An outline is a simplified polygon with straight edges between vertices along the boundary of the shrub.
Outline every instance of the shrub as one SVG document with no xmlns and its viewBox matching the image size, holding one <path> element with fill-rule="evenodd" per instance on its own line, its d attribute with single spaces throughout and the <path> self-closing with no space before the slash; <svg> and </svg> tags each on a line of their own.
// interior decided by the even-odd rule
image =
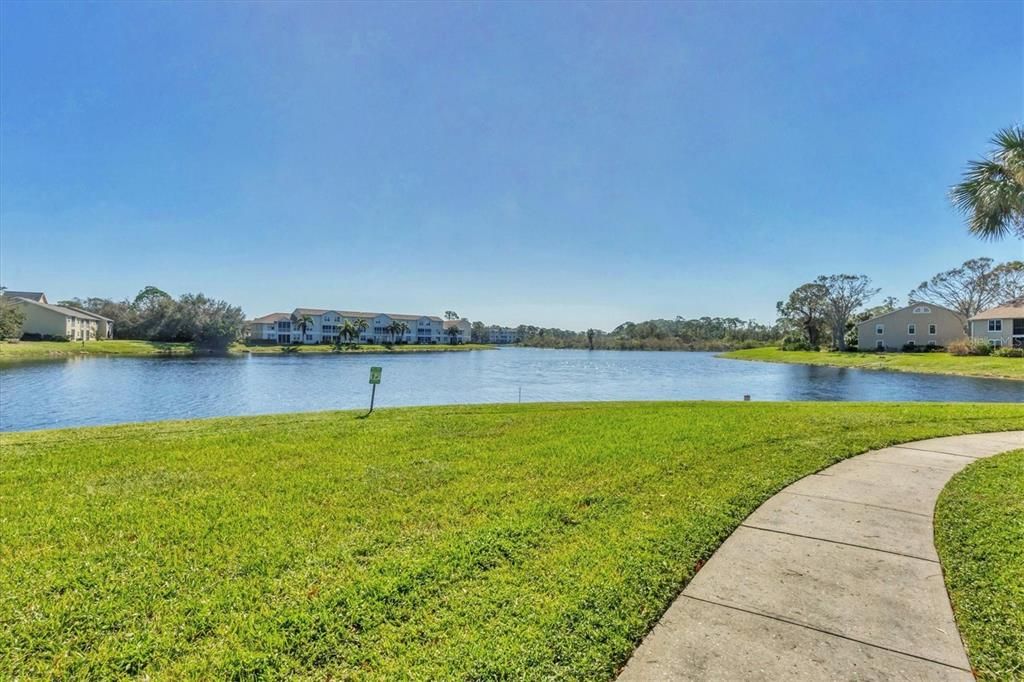
<svg viewBox="0 0 1024 682">
<path fill-rule="evenodd" d="M 972 341 L 968 340 L 952 342 L 947 349 L 950 354 L 960 356 L 976 355 L 977 356 L 986 356 L 991 354 L 993 349 L 987 341 L 979 340 Z"/>
<path fill-rule="evenodd" d="M 67 342 L 71 340 L 68 336 L 61 335 L 57 336 L 53 335 L 36 333 L 26 333 L 21 336 L 21 340 L 26 341 L 44 341 Z"/>
<path fill-rule="evenodd" d="M 994 354 L 999 357 L 1024 358 L 1024 348 L 1012 348 L 1004 347 L 1002 348 L 995 349 Z"/>
<path fill-rule="evenodd" d="M 799 337 L 785 337 L 780 346 L 780 350 L 787 351 L 817 351 L 821 349 L 817 346 L 812 346 L 806 339 Z"/>
</svg>

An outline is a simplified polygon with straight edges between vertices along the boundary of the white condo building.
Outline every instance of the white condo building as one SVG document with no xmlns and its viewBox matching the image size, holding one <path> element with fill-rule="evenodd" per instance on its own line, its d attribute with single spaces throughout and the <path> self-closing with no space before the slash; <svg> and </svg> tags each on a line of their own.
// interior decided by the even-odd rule
<svg viewBox="0 0 1024 682">
<path fill-rule="evenodd" d="M 307 308 L 297 308 L 291 313 L 274 313 L 252 320 L 249 324 L 249 338 L 258 341 L 286 344 L 309 344 L 334 343 L 338 341 L 371 344 L 393 343 L 414 344 L 434 344 L 451 343 L 451 338 L 444 332 L 444 322 L 439 316 L 394 314 Z M 350 339 L 339 338 L 346 321 L 359 329 L 358 337 Z M 396 323 L 404 324 L 400 332 L 393 327 Z"/>
</svg>

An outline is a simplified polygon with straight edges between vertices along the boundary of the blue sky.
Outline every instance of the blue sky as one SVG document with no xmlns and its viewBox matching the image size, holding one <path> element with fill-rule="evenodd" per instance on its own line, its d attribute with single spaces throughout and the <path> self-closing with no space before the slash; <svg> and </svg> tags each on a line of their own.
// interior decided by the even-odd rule
<svg viewBox="0 0 1024 682">
<path fill-rule="evenodd" d="M 775 301 L 815 274 L 861 272 L 901 300 L 920 281 L 969 257 L 1022 258 L 1022 242 L 983 243 L 968 237 L 945 195 L 968 159 L 981 155 L 995 129 L 1024 119 L 1024 6 L 1020 3 L 467 4 L 17 3 L 0 3 L 0 283 L 13 289 L 44 289 L 51 298 L 94 295 L 123 299 L 150 283 L 176 294 L 196 290 L 240 304 L 249 316 L 303 306 L 439 313 L 449 309 L 486 322 L 608 329 L 627 319 L 712 315 L 773 319 Z"/>
</svg>

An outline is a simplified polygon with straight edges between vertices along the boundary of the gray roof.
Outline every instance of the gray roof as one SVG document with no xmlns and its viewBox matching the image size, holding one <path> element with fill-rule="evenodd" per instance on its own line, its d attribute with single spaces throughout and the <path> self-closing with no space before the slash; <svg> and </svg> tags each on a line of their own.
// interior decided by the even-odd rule
<svg viewBox="0 0 1024 682">
<path fill-rule="evenodd" d="M 8 290 L 3 292 L 3 295 L 11 297 L 21 298 L 41 303 L 46 303 L 44 292 L 14 291 Z"/>
<path fill-rule="evenodd" d="M 43 303 L 26 298 L 18 297 L 20 301 L 56 312 L 69 317 L 74 317 L 82 319 L 103 320 L 107 319 L 93 314 L 67 307 Z"/>
<path fill-rule="evenodd" d="M 974 320 L 982 320 L 1024 317 L 1024 298 L 1019 298 L 1007 302 L 999 306 L 981 312 L 969 319 Z"/>
<path fill-rule="evenodd" d="M 90 311 L 88 311 L 71 306 L 62 306 L 68 309 L 83 313 L 88 316 L 92 317 L 109 322 L 113 322 L 114 320 L 110 318 L 106 317 Z"/>
<path fill-rule="evenodd" d="M 291 316 L 287 313 L 273 313 L 251 320 L 249 324 L 271 324 L 279 321 L 290 320 Z"/>
<path fill-rule="evenodd" d="M 375 318 L 379 315 L 386 315 L 392 319 L 401 320 L 418 320 L 422 318 L 427 318 L 433 321 L 442 321 L 440 317 L 427 315 L 414 315 L 383 313 L 365 312 L 347 311 L 336 309 L 296 308 L 292 314 L 297 316 L 304 315 L 320 315 L 330 312 L 335 312 L 344 318 L 369 319 Z"/>
</svg>

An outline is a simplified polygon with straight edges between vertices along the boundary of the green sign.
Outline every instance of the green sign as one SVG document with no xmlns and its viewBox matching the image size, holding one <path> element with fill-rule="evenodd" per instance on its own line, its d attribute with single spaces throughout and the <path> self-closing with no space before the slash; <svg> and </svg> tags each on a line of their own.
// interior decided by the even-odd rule
<svg viewBox="0 0 1024 682">
<path fill-rule="evenodd" d="M 370 373 L 369 384 L 379 384 L 381 381 L 382 367 L 370 367 Z"/>
</svg>

